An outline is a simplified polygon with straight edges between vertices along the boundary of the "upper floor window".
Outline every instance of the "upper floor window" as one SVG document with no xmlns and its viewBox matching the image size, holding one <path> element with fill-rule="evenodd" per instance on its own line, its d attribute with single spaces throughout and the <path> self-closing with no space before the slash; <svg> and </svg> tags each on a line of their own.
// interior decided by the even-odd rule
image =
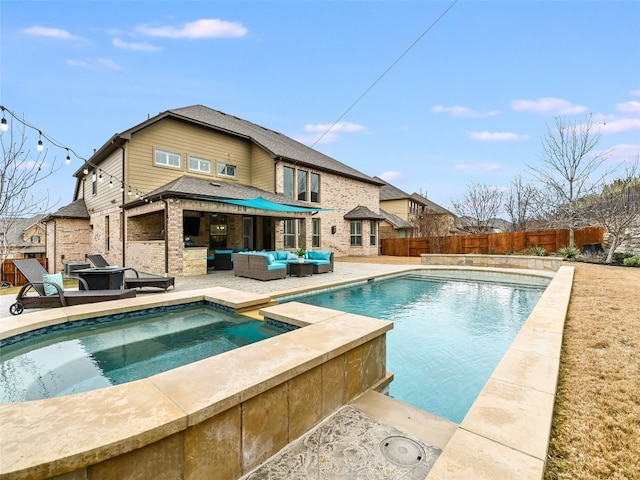
<svg viewBox="0 0 640 480">
<path fill-rule="evenodd" d="M 350 221 L 350 246 L 362 246 L 362 221 L 358 220 L 359 221 Z"/>
<path fill-rule="evenodd" d="M 311 180 L 310 184 L 311 202 L 318 203 L 320 202 L 320 175 L 316 173 L 311 173 L 310 178 Z"/>
<path fill-rule="evenodd" d="M 155 154 L 155 164 L 174 168 L 181 168 L 181 154 L 169 152 L 161 150 L 156 149 Z"/>
<path fill-rule="evenodd" d="M 218 162 L 217 167 L 217 172 L 218 176 L 221 176 L 235 178 L 237 177 L 237 166 L 228 163 Z"/>
<path fill-rule="evenodd" d="M 211 172 L 211 161 L 208 160 L 189 156 L 189 170 L 191 171 L 210 174 Z"/>
<path fill-rule="evenodd" d="M 32 236 L 31 237 L 31 243 L 40 243 L 41 239 L 42 238 L 38 235 L 34 235 Z"/>
<path fill-rule="evenodd" d="M 303 201 L 307 201 L 307 190 L 308 172 L 303 170 L 298 170 L 298 192 L 297 199 Z"/>
<path fill-rule="evenodd" d="M 98 184 L 98 178 L 96 170 L 94 168 L 92 175 L 92 193 L 94 196 L 97 195 L 98 191 L 97 182 Z"/>
<path fill-rule="evenodd" d="M 284 167 L 283 172 L 283 177 L 284 187 L 283 192 L 284 196 L 290 198 L 294 198 L 294 169 L 289 167 Z"/>
</svg>

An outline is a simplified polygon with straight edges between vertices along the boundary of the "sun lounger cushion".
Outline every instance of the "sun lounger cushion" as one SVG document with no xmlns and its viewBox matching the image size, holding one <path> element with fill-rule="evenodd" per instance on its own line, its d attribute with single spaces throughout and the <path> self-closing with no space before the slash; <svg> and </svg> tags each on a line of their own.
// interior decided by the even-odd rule
<svg viewBox="0 0 640 480">
<path fill-rule="evenodd" d="M 323 260 L 330 261 L 331 253 L 330 251 L 307 251 L 307 256 L 309 260 Z"/>
<path fill-rule="evenodd" d="M 64 288 L 63 284 L 63 280 L 62 273 L 57 273 L 55 274 L 43 274 L 42 277 L 43 282 L 48 282 L 57 284 L 62 289 Z M 45 295 L 49 296 L 54 295 L 58 295 L 57 289 L 52 285 L 45 283 L 44 286 Z"/>
</svg>

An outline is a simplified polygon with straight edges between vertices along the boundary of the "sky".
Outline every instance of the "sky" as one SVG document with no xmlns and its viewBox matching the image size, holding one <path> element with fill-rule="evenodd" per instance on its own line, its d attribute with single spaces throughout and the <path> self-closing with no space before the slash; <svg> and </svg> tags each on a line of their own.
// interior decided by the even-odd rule
<svg viewBox="0 0 640 480">
<path fill-rule="evenodd" d="M 0 104 L 33 126 L 26 131 L 35 147 L 39 130 L 63 149 L 45 140 L 46 161 L 59 169 L 37 187 L 49 193 L 54 210 L 73 201 L 74 173 L 87 159 L 115 133 L 120 133 L 167 109 L 201 104 L 285 134 L 368 175 L 379 176 L 407 193 L 420 193 L 445 208 L 463 197 L 472 183 L 504 189 L 519 175 L 533 181 L 530 168 L 541 168 L 543 136 L 554 129 L 556 117 L 579 124 L 590 118 L 602 135 L 598 148 L 608 152 L 608 166 L 625 165 L 640 154 L 640 1 L 309 1 L 0 1 Z M 65 165 L 66 147 L 73 153 L 71 165 Z"/>
</svg>

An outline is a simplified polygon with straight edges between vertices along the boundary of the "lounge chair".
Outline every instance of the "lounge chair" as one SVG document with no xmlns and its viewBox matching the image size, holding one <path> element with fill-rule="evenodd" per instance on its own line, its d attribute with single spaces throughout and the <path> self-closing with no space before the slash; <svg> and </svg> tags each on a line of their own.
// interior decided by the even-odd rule
<svg viewBox="0 0 640 480">
<path fill-rule="evenodd" d="M 16 297 L 16 302 L 9 307 L 10 314 L 19 315 L 26 309 L 33 308 L 53 308 L 129 298 L 136 297 L 136 291 L 132 289 L 108 290 L 89 290 L 84 280 L 78 279 L 80 283 L 84 282 L 85 290 L 78 290 L 66 291 L 61 285 L 62 275 L 56 278 L 60 283 L 54 280 L 55 275 L 50 275 L 38 261 L 34 259 L 14 260 L 13 263 L 26 279 L 28 283 L 23 286 Z"/>
<path fill-rule="evenodd" d="M 174 277 L 146 274 L 140 275 L 142 274 L 132 267 L 126 267 L 126 271 L 132 272 L 135 276 L 127 276 L 125 271 L 124 284 L 127 289 L 132 288 L 155 287 L 163 289 L 166 291 L 169 287 L 175 287 L 175 279 Z M 91 255 L 87 255 L 87 257 L 93 264 L 96 268 L 107 268 L 112 267 L 101 254 L 93 254 Z"/>
</svg>

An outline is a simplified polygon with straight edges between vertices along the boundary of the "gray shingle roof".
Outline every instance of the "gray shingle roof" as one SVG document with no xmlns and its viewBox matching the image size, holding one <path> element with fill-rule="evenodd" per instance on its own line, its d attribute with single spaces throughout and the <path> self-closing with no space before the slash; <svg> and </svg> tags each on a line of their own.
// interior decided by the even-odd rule
<svg viewBox="0 0 640 480">
<path fill-rule="evenodd" d="M 7 245 L 14 246 L 30 245 L 30 242 L 26 242 L 23 238 L 24 231 L 36 223 L 42 220 L 45 216 L 44 214 L 40 214 L 33 217 L 27 218 L 13 218 L 9 219 L 5 218 L 0 219 L 0 232 L 4 233 Z"/>
<path fill-rule="evenodd" d="M 386 221 L 396 228 L 401 229 L 412 229 L 416 227 L 411 223 L 393 214 L 388 213 L 381 209 L 380 213 Z"/>
<path fill-rule="evenodd" d="M 343 218 L 350 220 L 376 220 L 380 221 L 385 220 L 383 216 L 375 213 L 365 206 L 358 206 L 353 209 L 345 214 Z"/>
<path fill-rule="evenodd" d="M 73 218 L 88 219 L 90 218 L 84 199 L 78 199 L 67 205 L 62 207 L 55 212 L 46 216 L 45 220 L 52 218 Z"/>
<path fill-rule="evenodd" d="M 376 180 L 384 184 L 380 188 L 380 192 L 379 197 L 380 201 L 391 200 L 409 199 L 410 195 L 401 190 L 378 177 L 374 177 L 375 181 Z"/>
</svg>

